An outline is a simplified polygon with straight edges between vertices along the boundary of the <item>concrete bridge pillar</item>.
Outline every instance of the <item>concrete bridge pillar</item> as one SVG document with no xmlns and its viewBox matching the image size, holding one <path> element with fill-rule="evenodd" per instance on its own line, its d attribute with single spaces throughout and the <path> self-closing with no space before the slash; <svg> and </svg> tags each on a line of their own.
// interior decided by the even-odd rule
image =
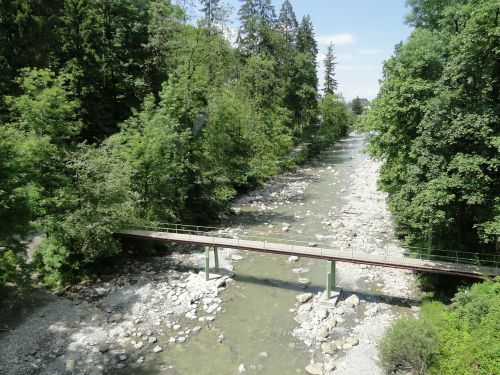
<svg viewBox="0 0 500 375">
<path fill-rule="evenodd" d="M 331 291 L 335 289 L 336 287 L 335 281 L 336 265 L 335 261 L 327 261 L 327 270 L 326 291 L 326 298 L 328 301 L 331 297 Z"/>
<path fill-rule="evenodd" d="M 210 250 L 213 250 L 215 268 L 215 272 L 218 273 L 220 269 L 219 268 L 218 250 L 216 246 L 212 248 L 206 245 L 205 250 L 205 273 L 206 281 L 208 281 L 210 277 L 210 272 L 209 267 L 210 269 Z"/>
</svg>

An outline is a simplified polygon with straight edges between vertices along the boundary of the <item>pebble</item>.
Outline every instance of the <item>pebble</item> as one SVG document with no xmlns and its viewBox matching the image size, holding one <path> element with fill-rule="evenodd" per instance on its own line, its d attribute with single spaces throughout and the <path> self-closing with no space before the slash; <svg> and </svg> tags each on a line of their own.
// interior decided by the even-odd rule
<svg viewBox="0 0 500 375">
<path fill-rule="evenodd" d="M 162 347 L 161 347 L 157 345 L 157 346 L 154 347 L 153 350 L 154 353 L 158 353 L 162 351 L 163 350 Z"/>
<path fill-rule="evenodd" d="M 240 366 L 238 368 L 239 373 L 242 373 L 246 371 L 245 365 L 244 364 L 240 364 Z"/>
</svg>

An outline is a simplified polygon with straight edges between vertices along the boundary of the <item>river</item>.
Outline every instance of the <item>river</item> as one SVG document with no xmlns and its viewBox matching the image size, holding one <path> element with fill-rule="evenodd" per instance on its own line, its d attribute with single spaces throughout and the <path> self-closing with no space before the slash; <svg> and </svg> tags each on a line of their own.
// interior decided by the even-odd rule
<svg viewBox="0 0 500 375">
<path fill-rule="evenodd" d="M 171 346 L 162 355 L 164 363 L 168 363 L 180 374 L 194 374 L 205 375 L 238 373 L 238 368 L 243 365 L 247 373 L 268 375 L 304 373 L 304 366 L 309 363 L 313 350 L 290 334 L 297 325 L 290 310 L 294 308 L 295 296 L 300 293 L 309 292 L 315 293 L 322 292 L 325 287 L 326 261 L 302 258 L 297 262 L 288 262 L 285 256 L 247 252 L 238 252 L 245 258 L 235 264 L 235 283 L 222 294 L 224 310 L 213 323 L 211 329 L 207 329 L 185 343 Z M 323 235 L 328 240 L 332 230 L 323 224 L 337 217 L 345 202 L 344 195 L 351 181 L 352 169 L 368 158 L 363 152 L 363 137 L 351 135 L 324 151 L 317 160 L 293 175 L 283 177 L 264 190 L 258 191 L 237 200 L 239 215 L 233 216 L 224 223 L 225 227 L 239 228 L 241 234 L 256 233 L 276 238 L 291 239 L 320 243 Z M 341 272 L 338 283 L 340 287 L 370 295 L 380 293 L 375 281 L 367 282 L 358 278 L 343 277 Z M 290 184 L 297 186 L 288 193 L 285 200 L 274 199 Z M 154 375 L 157 363 L 150 363 L 141 373 Z M 298 281 L 305 277 L 311 282 L 307 286 Z M 282 230 L 284 226 L 290 226 L 287 231 Z"/>
</svg>

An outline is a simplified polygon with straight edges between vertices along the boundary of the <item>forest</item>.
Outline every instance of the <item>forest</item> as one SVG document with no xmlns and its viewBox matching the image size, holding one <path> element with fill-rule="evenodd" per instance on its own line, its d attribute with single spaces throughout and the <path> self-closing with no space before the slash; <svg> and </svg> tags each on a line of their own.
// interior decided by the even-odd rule
<svg viewBox="0 0 500 375">
<path fill-rule="evenodd" d="M 133 224 L 169 222 L 210 223 L 227 210 L 233 197 L 312 155 L 344 134 L 351 119 L 345 102 L 337 92 L 334 49 L 332 44 L 326 58 L 325 86 L 318 95 L 317 58 L 318 50 L 311 21 L 308 15 L 298 20 L 288 0 L 277 11 L 268 0 L 242 0 L 238 14 L 241 24 L 236 41 L 228 37 L 228 9 L 217 0 L 202 0 L 197 3 L 198 18 L 190 17 L 187 10 L 167 0 L 14 0 L 0 2 L 0 277 L 0 284 L 19 281 L 34 270 L 48 286 L 56 286 L 85 271 L 87 267 L 120 252 L 120 246 L 112 236 L 114 229 Z M 27 265 L 25 235 L 34 231 L 43 232 L 47 237 L 33 255 L 34 261 Z M 286 157 L 296 145 L 308 145 L 295 161 Z"/>
<path fill-rule="evenodd" d="M 406 21 L 414 28 L 407 41 L 396 46 L 394 54 L 384 65 L 384 74 L 379 95 L 362 121 L 365 130 L 371 132 L 370 152 L 384 161 L 380 177 L 380 187 L 389 195 L 389 207 L 394 215 L 400 233 L 410 245 L 414 245 L 431 254 L 439 250 L 460 250 L 470 254 L 482 252 L 498 260 L 500 225 L 500 129 L 498 123 L 499 114 L 500 46 L 499 5 L 497 0 L 446 1 L 436 0 L 409 0 L 410 10 Z M 430 279 L 431 289 L 425 287 L 430 278 L 423 279 L 423 285 L 428 294 L 423 303 L 418 318 L 405 317 L 395 322 L 385 334 L 379 345 L 379 355 L 387 371 L 400 371 L 420 374 L 495 374 L 500 372 L 498 356 L 500 349 L 500 291 L 498 278 L 473 285 L 460 278 L 448 278 L 440 275 Z M 465 284 L 450 301 L 449 285 Z"/>
<path fill-rule="evenodd" d="M 370 148 L 372 154 L 384 160 L 380 181 L 381 188 L 389 194 L 389 204 L 401 232 L 410 244 L 430 249 L 458 250 L 468 252 L 498 254 L 500 227 L 500 188 L 499 85 L 500 81 L 499 10 L 496 0 L 459 1 L 409 0 L 410 10 L 407 21 L 414 29 L 407 41 L 396 46 L 393 57 L 385 62 L 382 84 L 377 98 L 363 120 L 364 129 L 372 133 Z"/>
</svg>

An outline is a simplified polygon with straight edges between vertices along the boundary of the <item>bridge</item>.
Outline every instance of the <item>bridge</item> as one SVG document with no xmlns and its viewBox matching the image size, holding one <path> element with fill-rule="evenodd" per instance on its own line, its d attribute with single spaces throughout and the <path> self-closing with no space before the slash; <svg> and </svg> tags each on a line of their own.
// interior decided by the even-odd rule
<svg viewBox="0 0 500 375">
<path fill-rule="evenodd" d="M 405 256 L 388 254 L 387 249 L 385 254 L 372 254 L 352 248 L 344 250 L 323 242 L 320 247 L 315 243 L 279 238 L 275 238 L 254 233 L 247 233 L 245 237 L 241 237 L 225 229 L 211 227 L 193 226 L 177 224 L 167 224 L 158 226 L 148 226 L 132 229 L 119 230 L 113 233 L 117 236 L 176 243 L 191 244 L 205 247 L 205 270 L 207 281 L 209 276 L 209 252 L 213 250 L 216 273 L 219 269 L 217 248 L 229 248 L 241 250 L 320 259 L 327 260 L 327 298 L 330 298 L 331 290 L 335 288 L 335 265 L 336 261 L 425 272 L 481 278 L 500 276 L 500 257 L 495 255 L 444 250 L 432 250 L 431 254 L 424 253 L 425 249 L 409 248 Z"/>
</svg>

